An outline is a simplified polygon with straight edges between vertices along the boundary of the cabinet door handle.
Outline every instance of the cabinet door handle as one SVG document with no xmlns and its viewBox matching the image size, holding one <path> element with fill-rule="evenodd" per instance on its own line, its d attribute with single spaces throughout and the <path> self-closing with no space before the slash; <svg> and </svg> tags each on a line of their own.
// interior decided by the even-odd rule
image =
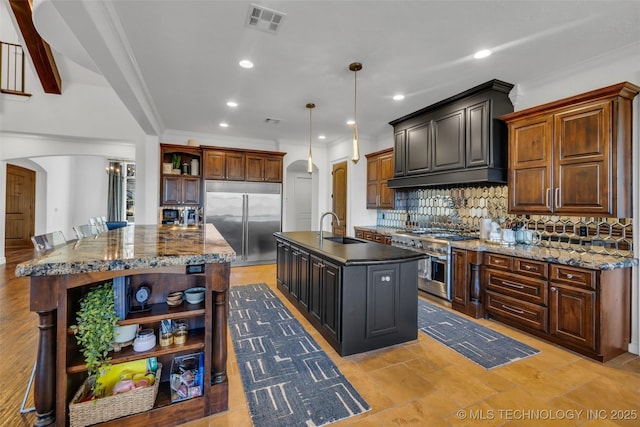
<svg viewBox="0 0 640 427">
<path fill-rule="evenodd" d="M 510 311 L 519 314 L 524 314 L 524 311 L 512 308 L 512 307 L 507 306 L 503 304 L 502 303 L 502 308 L 508 311 Z"/>
<path fill-rule="evenodd" d="M 389 282 L 391 281 L 391 277 L 387 275 L 385 276 L 381 276 L 381 281 L 384 282 Z"/>
<path fill-rule="evenodd" d="M 556 292 L 557 290 L 557 288 L 556 287 L 552 287 L 549 289 L 553 292 Z"/>
<path fill-rule="evenodd" d="M 558 186 L 555 190 L 555 207 L 558 208 L 560 207 L 560 190 Z"/>
<path fill-rule="evenodd" d="M 551 208 L 549 200 L 550 198 L 551 189 L 549 186 L 546 190 L 545 206 L 549 209 Z"/>
<path fill-rule="evenodd" d="M 519 289 L 524 289 L 524 286 L 522 285 L 517 284 L 510 282 L 502 281 L 502 285 L 510 287 L 513 287 Z"/>
</svg>

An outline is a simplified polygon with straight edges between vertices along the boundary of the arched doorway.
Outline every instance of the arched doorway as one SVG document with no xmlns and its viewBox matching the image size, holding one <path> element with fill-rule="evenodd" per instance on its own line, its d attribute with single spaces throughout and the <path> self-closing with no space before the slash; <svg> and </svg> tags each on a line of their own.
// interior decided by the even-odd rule
<svg viewBox="0 0 640 427">
<path fill-rule="evenodd" d="M 310 175 L 307 171 L 307 162 L 300 160 L 290 164 L 287 168 L 285 208 L 283 226 L 283 231 L 295 231 L 314 230 L 314 221 L 317 221 L 317 196 L 318 192 L 317 183 L 317 169 L 314 164 L 314 173 Z"/>
</svg>

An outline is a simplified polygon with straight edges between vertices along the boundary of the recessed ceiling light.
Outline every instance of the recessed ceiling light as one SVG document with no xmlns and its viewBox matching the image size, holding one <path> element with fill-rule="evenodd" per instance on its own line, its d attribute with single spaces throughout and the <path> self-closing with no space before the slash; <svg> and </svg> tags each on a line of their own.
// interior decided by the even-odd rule
<svg viewBox="0 0 640 427">
<path fill-rule="evenodd" d="M 323 140 L 327 138 L 326 137 L 325 135 L 319 135 L 318 138 L 319 140 Z"/>
<path fill-rule="evenodd" d="M 475 53 L 474 56 L 475 59 L 480 59 L 485 58 L 491 55 L 492 52 L 486 48 Z"/>
<path fill-rule="evenodd" d="M 401 94 L 397 94 L 393 96 L 393 100 L 397 101 L 402 100 L 406 97 L 405 96 Z"/>
<path fill-rule="evenodd" d="M 353 119 L 351 119 L 347 121 L 346 124 L 352 126 L 356 123 L 355 122 Z"/>
<path fill-rule="evenodd" d="M 234 108 L 238 106 L 239 105 L 235 102 L 233 101 L 229 101 L 225 104 L 228 106 Z"/>
<path fill-rule="evenodd" d="M 253 68 L 254 64 L 250 61 L 245 59 L 240 61 L 239 64 L 242 68 L 244 68 L 248 69 Z"/>
<path fill-rule="evenodd" d="M 228 123 L 225 122 L 221 122 L 219 125 L 220 127 L 225 128 L 229 127 Z"/>
</svg>

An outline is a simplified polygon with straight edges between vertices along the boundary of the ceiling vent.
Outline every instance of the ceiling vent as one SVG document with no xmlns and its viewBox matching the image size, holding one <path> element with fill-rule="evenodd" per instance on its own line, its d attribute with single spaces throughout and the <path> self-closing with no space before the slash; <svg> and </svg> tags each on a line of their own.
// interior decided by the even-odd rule
<svg viewBox="0 0 640 427">
<path fill-rule="evenodd" d="M 278 124 L 280 123 L 280 119 L 272 118 L 266 118 L 265 121 L 265 123 L 270 124 Z"/>
<path fill-rule="evenodd" d="M 251 4 L 248 12 L 246 26 L 271 33 L 276 33 L 281 25 L 286 14 L 278 11 L 254 4 Z"/>
</svg>

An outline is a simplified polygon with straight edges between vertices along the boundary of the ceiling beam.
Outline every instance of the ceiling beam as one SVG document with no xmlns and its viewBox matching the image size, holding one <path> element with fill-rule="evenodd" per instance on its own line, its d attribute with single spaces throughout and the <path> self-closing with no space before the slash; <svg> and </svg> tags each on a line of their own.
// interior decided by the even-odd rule
<svg viewBox="0 0 640 427">
<path fill-rule="evenodd" d="M 32 18 L 32 5 L 30 0 L 9 0 L 10 5 L 32 61 L 45 93 L 58 94 L 62 94 L 62 85 L 59 73 L 52 53 L 49 45 L 40 36 L 36 30 Z"/>
</svg>

